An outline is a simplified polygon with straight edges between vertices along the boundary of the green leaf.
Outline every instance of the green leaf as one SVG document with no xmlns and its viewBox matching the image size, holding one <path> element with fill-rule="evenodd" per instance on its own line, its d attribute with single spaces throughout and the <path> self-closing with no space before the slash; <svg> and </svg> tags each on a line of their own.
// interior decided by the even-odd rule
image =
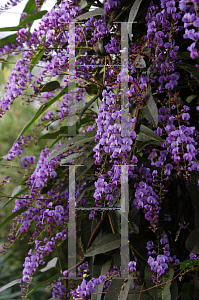
<svg viewBox="0 0 199 300">
<path fill-rule="evenodd" d="M 193 298 L 194 289 L 196 289 L 193 287 L 195 286 L 187 282 L 184 282 L 182 286 L 182 289 L 181 300 L 192 300 Z"/>
<path fill-rule="evenodd" d="M 141 142 L 137 148 L 137 151 L 140 152 L 144 149 L 145 149 L 146 146 L 152 144 L 153 144 L 154 141 L 152 140 L 148 140 L 150 141 Z"/>
<path fill-rule="evenodd" d="M 99 57 L 105 57 L 106 55 L 106 51 L 103 44 L 103 41 L 98 40 L 96 44 L 95 44 L 93 48 L 96 53 Z"/>
<path fill-rule="evenodd" d="M 20 190 L 17 192 L 18 189 L 15 188 L 12 193 L 10 198 L 9 199 L 5 204 L 3 207 L 4 208 L 12 201 L 22 194 L 29 190 L 29 187 L 27 187 L 23 189 L 21 189 L 21 185 L 16 188 L 19 188 L 20 186 Z"/>
<path fill-rule="evenodd" d="M 183 69 L 193 75 L 198 83 L 199 83 L 199 73 L 197 72 L 197 68 L 194 66 L 190 64 L 183 62 L 183 64 L 177 66 Z"/>
<path fill-rule="evenodd" d="M 105 13 L 104 9 L 102 8 L 96 8 L 96 9 L 89 12 L 87 12 L 79 16 L 75 19 L 74 18 L 74 22 L 77 21 L 83 20 L 92 17 L 90 16 L 104 15 Z"/>
<path fill-rule="evenodd" d="M 34 67 L 37 63 L 42 57 L 44 53 L 44 50 L 40 50 L 37 54 L 32 60 L 30 64 L 30 73 L 32 71 Z"/>
<path fill-rule="evenodd" d="M 177 280 L 174 280 L 174 282 L 173 280 L 170 288 L 171 292 L 171 300 L 176 300 L 178 297 L 178 287 Z"/>
<path fill-rule="evenodd" d="M 39 87 L 39 89 L 42 89 L 38 92 L 40 93 L 53 91 L 57 89 L 58 88 L 60 88 L 60 83 L 57 81 L 51 81 L 44 85 Z"/>
<path fill-rule="evenodd" d="M 91 230 L 92 220 L 88 220 L 90 219 L 87 217 L 85 218 L 83 218 L 81 222 L 81 241 L 83 245 L 84 253 L 86 250 L 86 248 L 88 244 L 91 234 Z"/>
<path fill-rule="evenodd" d="M 19 28 L 24 28 L 19 26 L 15 26 L 13 27 L 6 27 L 0 28 L 0 32 L 13 31 L 18 31 Z"/>
<path fill-rule="evenodd" d="M 25 20 L 20 22 L 21 23 L 17 26 L 10 27 L 6 27 L 0 28 L 0 32 L 11 31 L 18 31 L 19 28 L 25 28 L 23 27 L 29 23 L 33 22 L 34 20 L 41 19 L 41 17 L 47 13 L 46 9 L 45 11 L 41 11 L 36 13 L 31 16 L 27 16 Z"/>
<path fill-rule="evenodd" d="M 23 11 L 23 12 L 27 12 L 25 13 L 30 14 L 35 10 L 36 6 L 35 0 L 29 0 L 26 5 Z"/>
<path fill-rule="evenodd" d="M 99 89 L 98 85 L 94 83 L 93 84 L 89 84 L 89 85 L 85 87 L 86 91 L 86 93 L 90 96 L 96 95 L 98 93 Z"/>
<path fill-rule="evenodd" d="M 191 95 L 186 98 L 186 102 L 190 103 L 191 101 L 197 97 L 197 95 Z"/>
<path fill-rule="evenodd" d="M 27 208 L 28 207 L 24 206 L 23 207 L 16 211 L 10 215 L 1 223 L 0 224 L 0 229 L 4 227 L 6 225 L 7 225 L 8 222 L 14 218 L 19 215 L 23 212 L 27 210 Z"/>
<path fill-rule="evenodd" d="M 21 279 L 17 279 L 5 285 L 0 288 L 0 292 L 1 292 L 11 287 L 12 286 L 21 282 Z"/>
<path fill-rule="evenodd" d="M 0 300 L 4 300 L 7 299 L 12 300 L 10 299 L 15 300 L 13 299 L 19 296 L 21 296 L 21 291 L 17 292 L 11 294 L 0 296 Z"/>
<path fill-rule="evenodd" d="M 78 151 L 80 152 L 74 153 L 61 160 L 60 165 L 62 165 L 66 164 L 79 157 L 82 155 L 82 151 Z"/>
<path fill-rule="evenodd" d="M 161 146 L 163 144 L 164 140 L 159 136 L 153 132 L 154 131 L 144 125 L 141 124 L 140 127 L 139 133 L 136 139 L 137 140 L 142 142 L 146 142 L 153 141 L 153 144 Z"/>
<path fill-rule="evenodd" d="M 96 278 L 102 275 L 105 275 L 106 276 L 110 268 L 111 260 L 109 260 L 104 263 L 101 257 L 100 256 L 100 261 L 99 259 L 100 265 L 99 265 L 101 269 L 100 272 L 100 273 L 97 277 L 95 274 Z M 101 300 L 101 298 L 103 294 L 100 294 L 102 292 L 105 282 L 102 282 L 102 283 L 96 286 L 95 287 L 95 293 L 99 293 L 99 294 L 93 295 L 91 295 L 91 300 Z M 95 263 L 93 266 L 95 267 Z"/>
<path fill-rule="evenodd" d="M 99 93 L 86 104 L 82 109 L 80 113 L 79 120 L 79 124 L 82 116 L 89 106 L 91 106 L 92 103 L 100 96 L 101 92 Z"/>
<path fill-rule="evenodd" d="M 135 0 L 135 1 L 133 5 L 129 14 L 127 29 L 128 31 L 130 40 L 132 41 L 132 29 L 133 21 L 134 21 L 139 9 L 140 3 L 141 5 L 142 0 Z"/>
<path fill-rule="evenodd" d="M 186 260 L 180 263 L 180 269 L 186 268 L 187 267 L 199 265 L 199 261 L 198 260 L 190 259 L 188 260 Z"/>
<path fill-rule="evenodd" d="M 79 122 L 76 122 L 76 129 L 79 130 L 77 129 L 81 128 L 81 126 L 89 122 L 90 122 L 90 116 L 92 115 L 87 115 L 86 117 L 81 120 L 80 125 Z M 55 131 L 59 134 L 65 134 L 69 132 L 65 130 L 68 130 L 68 126 L 64 126 L 60 128 L 61 133 L 60 131 L 59 133 L 59 129 L 58 131 Z M 59 137 L 54 141 L 50 147 L 50 149 L 63 137 L 61 136 Z M 62 133 L 62 129 L 64 130 Z M 56 135 L 55 139 L 57 137 Z"/>
<path fill-rule="evenodd" d="M 185 60 L 190 59 L 190 52 L 186 51 L 178 51 L 177 53 L 177 57 L 182 60 Z"/>
<path fill-rule="evenodd" d="M 131 209 L 129 213 L 129 222 L 134 233 L 137 234 L 139 233 L 140 218 L 140 214 L 139 210 L 135 207 Z"/>
<path fill-rule="evenodd" d="M 20 27 L 24 26 L 29 23 L 31 23 L 36 20 L 41 19 L 43 15 L 44 15 L 49 11 L 45 10 L 42 10 L 44 11 L 40 11 L 30 16 L 27 16 L 25 20 L 21 22 L 20 23 Z"/>
<path fill-rule="evenodd" d="M 20 136 L 24 134 L 29 128 L 33 123 L 36 120 L 46 111 L 49 107 L 61 97 L 65 94 L 67 93 L 68 89 L 68 87 L 65 87 L 60 93 L 51 100 L 49 101 L 45 104 L 40 107 L 33 118 L 26 124 L 20 133 L 15 142 L 16 143 L 20 138 Z"/>
<path fill-rule="evenodd" d="M 80 134 L 77 136 L 76 136 L 70 140 L 66 142 L 57 149 L 56 150 L 56 151 L 51 154 L 48 159 L 48 162 L 54 158 L 70 149 L 71 150 L 75 147 L 79 145 L 82 145 L 86 143 L 94 140 L 97 131 L 95 130 L 87 132 L 84 134 Z M 73 144 L 70 146 L 68 145 Z"/>
<path fill-rule="evenodd" d="M 89 183 L 83 188 L 83 191 L 82 189 L 81 193 L 77 199 L 76 202 L 76 204 L 78 204 L 82 198 L 83 198 L 86 191 L 90 190 L 94 190 L 95 188 L 94 182 L 93 181 Z"/>
<path fill-rule="evenodd" d="M 128 281 L 123 283 L 123 285 L 124 289 L 120 291 L 120 296 L 119 294 L 118 300 L 125 300 L 127 299 L 129 290 L 131 286 L 131 280 L 133 279 L 129 278 Z"/>
<path fill-rule="evenodd" d="M 96 245 L 92 245 L 87 251 L 85 255 L 85 257 L 88 257 L 96 255 L 101 253 L 105 253 L 112 250 L 116 249 L 120 247 L 121 241 L 120 234 L 116 233 L 109 233 L 111 234 L 107 234 L 101 238 L 100 242 Z"/>
<path fill-rule="evenodd" d="M 153 299 L 148 292 L 142 292 L 141 293 L 142 289 L 140 286 L 136 286 L 134 289 L 130 290 L 129 294 L 128 295 L 127 300 L 153 300 Z"/>
<path fill-rule="evenodd" d="M 42 268 L 40 271 L 40 272 L 44 272 L 50 269 L 55 267 L 58 259 L 59 258 L 55 257 L 47 263 L 46 267 Z"/>
<path fill-rule="evenodd" d="M 113 300 L 118 299 L 118 294 L 120 293 L 122 285 L 123 285 L 124 281 L 124 279 L 116 278 L 112 278 L 111 284 L 110 284 L 106 293 L 105 296 L 104 300 Z"/>
<path fill-rule="evenodd" d="M 192 172 L 191 175 L 191 177 L 189 189 L 190 198 L 191 196 L 192 205 L 196 207 L 199 203 L 199 188 L 198 183 L 199 177 L 197 172 Z"/>
<path fill-rule="evenodd" d="M 162 286 L 158 287 L 148 290 L 149 294 L 154 298 L 152 299 L 167 300 L 171 300 L 171 294 L 170 290 L 171 282 L 168 282 Z M 145 269 L 145 276 L 147 289 L 148 289 L 154 286 L 154 284 L 151 277 L 153 275 L 153 271 L 152 273 L 150 266 L 147 265 Z M 172 279 L 174 275 L 174 269 L 169 266 L 169 267 L 166 271 L 161 277 L 161 283 L 167 282 L 168 281 Z"/>
<path fill-rule="evenodd" d="M 82 3 L 82 0 L 79 6 L 82 10 L 86 8 L 90 8 L 91 4 L 92 6 L 93 1 L 91 0 L 84 0 Z"/>
<path fill-rule="evenodd" d="M 75 180 L 77 180 L 86 172 L 91 168 L 95 161 L 95 159 L 91 156 L 89 157 L 84 161 L 84 165 L 77 167 L 76 172 Z M 69 182 L 68 180 L 62 187 L 60 191 L 61 194 L 65 192 L 68 188 Z M 84 154 L 83 155 L 78 159 L 82 159 L 82 158 Z M 77 165 L 79 164 L 78 161 L 76 161 Z"/>
<path fill-rule="evenodd" d="M 158 109 L 156 104 L 154 100 L 151 91 L 151 87 L 149 83 L 148 85 L 148 89 L 149 99 L 145 107 L 141 109 L 141 110 L 143 114 L 147 120 L 153 123 L 153 125 L 157 126 L 158 122 Z"/>
<path fill-rule="evenodd" d="M 55 275 L 47 280 L 40 283 L 35 286 L 27 295 L 28 296 L 29 296 L 34 292 L 40 288 L 47 285 L 51 283 L 55 280 L 60 279 L 58 278 L 63 277 L 63 274 L 59 273 Z"/>
<path fill-rule="evenodd" d="M 145 68 L 146 67 L 146 63 L 143 57 L 144 56 L 138 55 L 135 60 L 136 64 L 135 63 L 135 68 Z"/>
<path fill-rule="evenodd" d="M 185 245 L 188 251 L 193 253 L 195 254 L 199 254 L 199 227 L 197 228 L 196 228 L 191 232 L 187 238 Z"/>
<path fill-rule="evenodd" d="M 10 35 L 2 39 L 0 39 L 0 47 L 2 47 L 8 44 L 9 43 L 16 44 L 17 43 L 16 38 L 17 38 L 17 34 L 13 34 L 11 35 Z"/>
</svg>

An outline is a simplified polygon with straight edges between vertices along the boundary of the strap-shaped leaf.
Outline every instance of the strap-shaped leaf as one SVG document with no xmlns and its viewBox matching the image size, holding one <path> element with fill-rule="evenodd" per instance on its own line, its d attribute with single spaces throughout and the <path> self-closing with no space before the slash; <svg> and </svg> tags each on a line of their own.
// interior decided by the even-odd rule
<svg viewBox="0 0 199 300">
<path fill-rule="evenodd" d="M 120 293 L 122 285 L 123 285 L 124 281 L 124 279 L 116 278 L 112 278 L 112 280 L 110 286 L 108 288 L 107 292 L 106 292 L 104 300 L 109 300 L 118 299 L 118 294 Z"/>
<path fill-rule="evenodd" d="M 17 38 L 17 34 L 13 34 L 11 35 L 10 35 L 4 38 L 0 39 L 0 47 L 2 47 L 8 44 L 9 43 L 15 44 L 17 43 L 16 38 Z"/>
<path fill-rule="evenodd" d="M 30 73 L 32 71 L 34 67 L 37 63 L 42 57 L 44 53 L 44 50 L 40 50 L 37 55 L 33 58 L 30 64 Z"/>
<path fill-rule="evenodd" d="M 84 113 L 91 104 L 100 96 L 101 92 L 99 93 L 88 102 L 82 109 L 80 113 L 79 120 L 79 124 L 81 119 L 81 118 Z"/>
<path fill-rule="evenodd" d="M 13 191 L 10 198 L 9 199 L 5 204 L 3 207 L 3 208 L 5 207 L 12 201 L 22 194 L 29 190 L 29 187 L 25 187 L 24 189 L 21 189 L 21 185 L 20 185 L 16 187 Z"/>
<path fill-rule="evenodd" d="M 15 142 L 15 143 L 19 140 L 20 136 L 24 134 L 29 128 L 33 123 L 36 120 L 46 111 L 49 107 L 61 97 L 68 92 L 68 87 L 65 87 L 60 93 L 51 100 L 49 101 L 45 104 L 40 107 L 33 118 L 26 124 L 20 133 Z"/>
<path fill-rule="evenodd" d="M 10 220 L 14 220 L 12 219 L 14 218 L 22 213 L 28 209 L 26 208 L 28 207 L 24 206 L 23 207 L 13 213 L 6 218 L 0 225 L 0 229 L 4 227 Z"/>
<path fill-rule="evenodd" d="M 193 75 L 198 83 L 199 83 L 199 73 L 197 72 L 197 68 L 194 66 L 190 64 L 183 62 L 184 63 L 177 66 L 183 69 Z"/>
<path fill-rule="evenodd" d="M 50 269 L 55 267 L 58 259 L 58 257 L 55 257 L 47 263 L 46 267 L 42 268 L 40 271 L 40 272 L 44 272 Z"/>
<path fill-rule="evenodd" d="M 39 89 L 41 89 L 40 93 L 53 91 L 59 88 L 60 88 L 60 83 L 57 81 L 53 81 L 49 82 L 44 85 L 39 87 Z"/>
<path fill-rule="evenodd" d="M 82 176 L 94 165 L 95 159 L 91 156 L 89 157 L 84 161 L 84 165 L 77 167 L 75 180 L 77 180 Z M 63 186 L 60 191 L 60 194 L 62 194 L 68 189 L 69 181 L 67 181 Z M 81 155 L 80 160 L 82 157 Z M 78 165 L 78 162 L 77 163 Z M 73 182 L 72 183 L 73 185 Z"/>
<path fill-rule="evenodd" d="M 161 137 L 154 133 L 153 130 L 152 130 L 144 125 L 141 124 L 140 127 L 139 133 L 136 139 L 138 141 L 144 142 L 153 141 L 153 144 L 160 145 L 162 145 L 164 141 Z"/>
<path fill-rule="evenodd" d="M 139 9 L 140 5 L 142 1 L 143 0 L 135 0 L 134 4 L 133 5 L 129 14 L 129 17 L 128 22 L 129 22 L 127 26 L 128 31 L 130 40 L 132 40 L 132 24 L 135 19 L 136 16 Z"/>
<path fill-rule="evenodd" d="M 143 286 L 137 286 L 133 289 L 131 289 L 128 295 L 127 300 L 154 300 L 154 298 L 152 298 L 148 292 L 142 292 L 142 288 L 143 290 L 146 289 L 141 287 Z"/>
<path fill-rule="evenodd" d="M 189 259 L 190 260 L 186 260 L 180 263 L 180 269 L 183 269 L 187 267 L 199 265 L 199 260 Z"/>
<path fill-rule="evenodd" d="M 102 283 L 96 286 L 95 287 L 95 293 L 99 293 L 98 294 L 92 295 L 91 296 L 91 300 L 101 300 L 102 296 L 102 294 L 100 294 L 102 292 L 105 282 L 102 282 Z M 107 276 L 106 275 L 110 268 L 111 260 L 107 261 L 103 265 L 101 260 L 101 271 L 98 277 L 102 275 L 103 275 Z"/>
<path fill-rule="evenodd" d="M 186 102 L 190 103 L 191 101 L 197 97 L 197 95 L 191 95 L 186 98 Z"/>
<path fill-rule="evenodd" d="M 11 287 L 12 286 L 21 282 L 21 279 L 17 279 L 5 285 L 0 288 L 0 292 L 1 292 Z"/>
<path fill-rule="evenodd" d="M 189 235 L 186 241 L 185 245 L 188 251 L 193 253 L 195 254 L 199 254 L 199 228 L 195 228 Z"/>
<path fill-rule="evenodd" d="M 122 286 L 123 286 L 123 287 L 120 292 L 120 294 L 118 300 L 126 300 L 128 296 L 129 289 L 131 288 L 132 284 L 132 282 L 133 278 L 129 278 L 127 282 L 124 282 Z"/>
<path fill-rule="evenodd" d="M 141 110 L 143 114 L 147 120 L 153 123 L 153 125 L 157 126 L 158 122 L 158 109 L 156 104 L 154 100 L 152 95 L 150 95 L 149 99 L 146 106 Z"/>
<path fill-rule="evenodd" d="M 29 14 L 33 13 L 34 9 L 35 11 L 36 5 L 35 0 L 29 0 L 26 5 L 23 11 L 23 12 L 27 12 L 25 13 Z"/>
<path fill-rule="evenodd" d="M 60 273 L 57 274 L 47 280 L 37 284 L 27 295 L 28 296 L 29 296 L 34 292 L 40 288 L 44 286 L 48 285 L 53 282 L 53 281 L 58 279 L 64 276 Z"/>
<path fill-rule="evenodd" d="M 88 257 L 93 256 L 98 254 L 103 253 L 119 248 L 121 243 L 121 239 L 120 234 L 116 233 L 109 233 L 111 234 L 107 234 L 101 238 L 100 242 L 96 245 L 92 245 L 88 250 L 85 255 L 85 257 Z"/>
<path fill-rule="evenodd" d="M 74 22 L 77 21 L 75 22 L 89 18 L 92 16 L 102 15 L 106 13 L 105 12 L 103 8 L 96 8 L 96 9 L 89 12 L 87 12 L 79 16 L 75 19 L 74 18 Z"/>
<path fill-rule="evenodd" d="M 182 286 L 181 300 L 192 300 L 193 298 L 194 291 L 195 289 L 194 285 L 189 283 L 190 282 L 184 282 Z"/>
<path fill-rule="evenodd" d="M 157 288 L 149 289 L 154 286 L 154 284 L 151 277 L 153 274 L 149 265 L 147 265 L 145 269 L 145 274 L 146 284 L 149 294 L 154 298 L 152 299 L 167 300 L 171 299 L 171 291 L 170 293 L 171 279 L 173 278 L 174 274 L 174 270 L 170 265 L 169 267 L 166 271 L 161 277 L 161 283 L 165 283 L 164 285 Z M 167 282 L 169 283 L 166 283 Z"/>
<path fill-rule="evenodd" d="M 80 134 L 77 136 L 76 136 L 69 141 L 66 142 L 57 149 L 56 150 L 56 151 L 51 154 L 48 159 L 48 162 L 54 158 L 70 149 L 72 149 L 77 146 L 80 145 L 82 145 L 86 143 L 94 140 L 97 131 L 95 130 L 87 132 L 86 133 L 82 135 Z M 70 146 L 68 145 L 73 144 Z"/>
<path fill-rule="evenodd" d="M 41 11 L 34 14 L 30 16 L 26 17 L 26 19 L 24 21 L 20 22 L 21 23 L 17 26 L 11 27 L 0 28 L 0 32 L 9 31 L 18 31 L 19 28 L 24 28 L 25 25 L 29 23 L 31 23 L 36 20 L 41 19 L 41 17 L 47 13 L 49 11 L 45 10 L 43 11 Z"/>
<path fill-rule="evenodd" d="M 77 199 L 76 202 L 76 204 L 78 204 L 82 198 L 83 198 L 86 191 L 90 190 L 94 190 L 95 188 L 94 181 L 93 181 L 89 183 L 83 188 L 83 191 L 82 189 L 81 193 Z"/>
<path fill-rule="evenodd" d="M 135 68 L 136 67 L 137 68 L 145 68 L 146 67 L 146 63 L 143 57 L 144 56 L 138 55 L 136 58 L 135 62 L 136 62 Z"/>
</svg>

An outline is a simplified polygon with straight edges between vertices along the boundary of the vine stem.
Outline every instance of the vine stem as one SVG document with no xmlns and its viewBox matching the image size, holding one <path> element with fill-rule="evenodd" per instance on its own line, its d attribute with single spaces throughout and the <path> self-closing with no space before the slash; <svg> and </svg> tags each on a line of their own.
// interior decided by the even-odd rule
<svg viewBox="0 0 199 300">
<path fill-rule="evenodd" d="M 170 280 L 160 284 L 154 286 L 144 290 L 137 292 L 131 292 L 128 294 L 135 294 L 145 292 L 151 290 L 151 289 L 159 287 L 170 282 L 171 282 L 177 278 L 186 268 L 183 268 L 175 277 Z"/>
</svg>

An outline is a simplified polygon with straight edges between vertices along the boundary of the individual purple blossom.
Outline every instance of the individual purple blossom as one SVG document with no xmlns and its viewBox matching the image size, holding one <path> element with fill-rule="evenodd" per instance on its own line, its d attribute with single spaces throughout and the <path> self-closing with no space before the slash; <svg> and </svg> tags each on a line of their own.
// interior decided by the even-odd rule
<svg viewBox="0 0 199 300">
<path fill-rule="evenodd" d="M 190 259 L 196 259 L 196 255 L 194 253 L 190 253 Z"/>
<path fill-rule="evenodd" d="M 134 261 L 130 261 L 128 265 L 129 266 L 129 270 L 132 272 L 135 272 L 136 270 L 136 262 Z"/>
<path fill-rule="evenodd" d="M 34 156 L 25 156 L 21 157 L 21 165 L 24 167 L 29 167 L 30 164 L 35 164 L 35 161 L 36 157 Z"/>
<path fill-rule="evenodd" d="M 182 119 L 185 120 L 189 120 L 190 119 L 190 115 L 187 113 L 183 113 L 182 115 Z"/>
</svg>

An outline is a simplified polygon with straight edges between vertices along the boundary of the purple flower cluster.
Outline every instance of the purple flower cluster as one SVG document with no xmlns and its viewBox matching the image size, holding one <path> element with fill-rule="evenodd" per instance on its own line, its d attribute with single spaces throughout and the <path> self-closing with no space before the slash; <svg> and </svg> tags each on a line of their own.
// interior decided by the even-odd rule
<svg viewBox="0 0 199 300">
<path fill-rule="evenodd" d="M 13 144 L 12 148 L 10 149 L 8 153 L 8 157 L 5 159 L 8 161 L 12 161 L 16 155 L 17 156 L 18 156 L 22 154 L 23 153 L 23 149 L 25 148 L 27 144 L 27 139 L 26 141 L 25 137 L 21 136 L 20 139 L 21 139 L 20 143 L 18 140 L 17 142 Z M 30 140 L 30 137 L 27 138 Z"/>
<path fill-rule="evenodd" d="M 9 110 L 10 108 L 10 104 L 13 104 L 13 100 L 17 97 L 22 94 L 25 89 L 28 82 L 32 82 L 33 76 L 30 72 L 28 63 L 30 62 L 26 59 L 22 59 L 22 58 L 17 61 L 16 65 L 13 69 L 13 70 L 10 76 L 8 77 L 9 81 L 6 85 L 5 89 L 6 91 L 3 96 L 0 100 L 0 118 L 5 112 L 5 110 Z"/>
<path fill-rule="evenodd" d="M 110 158 L 115 158 L 123 156 L 127 156 L 127 153 L 131 150 L 131 146 L 133 143 L 133 139 L 136 139 L 136 134 L 133 130 L 129 130 L 132 128 L 132 123 L 135 121 L 131 119 L 129 123 L 123 115 L 121 118 L 121 110 L 118 110 L 117 105 L 115 105 L 116 95 L 112 91 L 108 92 L 107 90 L 103 90 L 102 96 L 103 96 L 99 110 L 99 114 L 96 121 L 97 125 L 97 133 L 96 137 L 99 142 L 97 146 L 93 150 L 95 153 L 94 158 L 96 158 L 96 164 L 101 162 L 102 159 L 99 152 L 103 151 L 111 154 Z M 120 118 L 124 129 L 121 135 L 121 125 L 119 122 Z M 102 147 L 100 150 L 100 145 Z"/>
<path fill-rule="evenodd" d="M 165 272 L 168 268 L 169 267 L 168 264 L 174 261 L 175 263 L 179 263 L 179 260 L 175 258 L 177 257 L 175 255 L 172 257 L 170 257 L 169 245 L 167 239 L 167 235 L 163 235 L 163 236 L 160 240 L 160 244 L 163 245 L 164 245 L 163 250 L 163 254 L 155 256 L 157 257 L 155 258 L 150 255 L 155 255 L 156 253 L 156 251 L 155 250 L 151 251 L 153 247 L 154 246 L 152 241 L 147 242 L 147 247 L 149 257 L 148 260 L 148 264 L 151 268 L 151 272 L 152 271 L 157 274 L 152 276 L 153 282 L 157 281 Z"/>
<path fill-rule="evenodd" d="M 32 276 L 35 272 L 39 265 L 42 265 L 46 263 L 43 261 L 43 257 L 49 255 L 49 253 L 53 251 L 57 242 L 60 240 L 64 241 L 67 237 L 67 230 L 65 229 L 61 232 L 57 232 L 56 237 L 52 237 L 49 241 L 48 238 L 44 238 L 43 244 L 43 246 L 41 241 L 35 240 L 35 248 L 36 252 L 34 254 L 31 248 L 28 253 L 29 257 L 26 257 L 23 265 L 23 267 L 24 265 L 22 282 L 24 282 L 28 283 L 32 280 Z"/>
<path fill-rule="evenodd" d="M 34 156 L 25 156 L 21 157 L 21 165 L 26 168 L 29 167 L 30 164 L 35 164 L 35 161 L 36 157 Z"/>
<path fill-rule="evenodd" d="M 158 195 L 154 192 L 153 188 L 143 181 L 142 181 L 137 184 L 135 184 L 136 190 L 135 194 L 135 198 L 132 205 L 133 206 L 137 207 L 137 209 L 143 208 L 145 214 L 145 218 L 150 222 L 151 226 L 151 227 L 155 232 L 157 229 L 157 225 L 156 225 L 159 214 L 159 212 L 161 208 L 159 204 L 158 197 Z"/>
<path fill-rule="evenodd" d="M 22 0 L 10 0 L 3 6 L 5 7 L 1 6 L 0 9 L 0 13 L 1 13 L 6 10 L 19 4 Z"/>
<path fill-rule="evenodd" d="M 199 13 L 198 1 L 194 0 L 192 1 L 182 0 L 180 1 L 179 2 L 179 7 L 183 15 L 182 20 L 184 23 L 185 33 L 183 36 L 184 39 L 189 39 L 193 41 L 193 43 L 186 49 L 191 52 L 190 53 L 190 57 L 193 59 L 197 58 L 199 56 L 199 52 L 196 46 L 199 39 L 199 34 L 198 30 L 199 26 L 199 22 L 198 11 Z M 192 27 L 191 29 L 188 27 Z"/>
<path fill-rule="evenodd" d="M 174 72 L 176 63 L 179 62 L 177 56 L 178 46 L 175 46 L 175 41 L 170 32 L 176 33 L 182 29 L 178 25 L 178 21 L 181 17 L 179 13 L 176 13 L 177 9 L 175 6 L 178 1 L 169 1 L 161 0 L 161 6 L 162 10 L 160 12 L 159 7 L 154 5 L 152 0 L 150 5 L 146 17 L 147 25 L 147 46 L 155 50 L 151 55 L 154 66 L 150 68 L 151 78 L 153 83 L 157 81 L 160 85 L 157 90 L 158 93 L 163 91 L 163 87 L 168 90 L 172 90 L 178 84 L 179 74 L 178 72 Z M 172 14 L 172 23 L 169 19 Z M 156 72 L 160 71 L 159 72 L 158 77 Z"/>
<path fill-rule="evenodd" d="M 83 300 L 86 295 L 91 295 L 95 290 L 95 286 L 100 284 L 105 281 L 106 277 L 107 276 L 102 275 L 98 278 L 92 278 L 88 283 L 84 278 L 83 280 L 81 284 L 82 285 L 79 285 L 75 291 L 70 292 L 70 293 L 73 297 L 73 299 L 77 299 L 81 297 L 83 297 Z"/>
<path fill-rule="evenodd" d="M 67 291 L 65 285 L 64 285 L 61 283 L 61 279 L 58 279 L 58 280 L 54 282 L 54 284 L 52 294 L 52 298 L 58 299 L 60 297 L 62 300 L 66 294 Z"/>
<path fill-rule="evenodd" d="M 116 1 L 111 0 L 107 0 L 104 5 L 104 9 L 107 15 L 109 13 L 111 9 L 118 7 L 122 2 L 124 0 L 114 0 Z"/>
<path fill-rule="evenodd" d="M 129 270 L 132 272 L 135 272 L 136 270 L 136 262 L 134 261 L 130 261 L 128 265 L 129 266 Z"/>
<path fill-rule="evenodd" d="M 44 187 L 49 175 L 51 178 L 55 178 L 57 175 L 57 174 L 54 170 L 57 166 L 59 161 L 65 156 L 62 154 L 53 159 L 48 162 L 48 159 L 51 153 L 52 153 L 56 150 L 54 150 L 50 153 L 49 147 L 47 145 L 43 151 L 42 149 L 40 156 L 35 170 L 31 176 L 29 178 L 27 182 L 27 185 L 31 185 L 30 188 L 33 192 L 36 188 L 37 189 Z M 58 149 L 61 145 L 61 141 L 57 147 Z"/>
</svg>

